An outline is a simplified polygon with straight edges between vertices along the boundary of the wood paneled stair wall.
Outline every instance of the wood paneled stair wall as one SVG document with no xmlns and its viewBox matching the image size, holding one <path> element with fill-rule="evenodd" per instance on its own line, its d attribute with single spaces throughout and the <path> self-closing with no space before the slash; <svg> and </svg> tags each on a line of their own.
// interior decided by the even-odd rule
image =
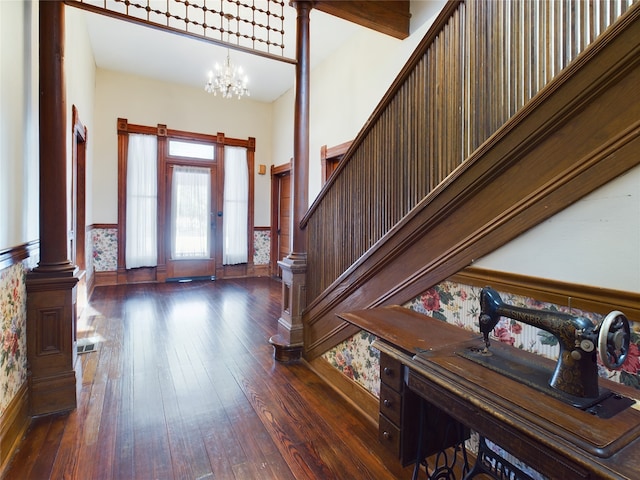
<svg viewBox="0 0 640 480">
<path fill-rule="evenodd" d="M 336 313 L 377 306 L 404 303 L 451 276 L 640 163 L 640 97 L 636 94 L 640 78 L 640 3 L 630 1 L 592 2 L 501 2 L 468 0 L 448 3 L 344 156 L 343 160 L 301 222 L 308 232 L 307 307 L 304 314 L 306 359 L 311 361 L 358 331 L 336 317 Z"/>
</svg>

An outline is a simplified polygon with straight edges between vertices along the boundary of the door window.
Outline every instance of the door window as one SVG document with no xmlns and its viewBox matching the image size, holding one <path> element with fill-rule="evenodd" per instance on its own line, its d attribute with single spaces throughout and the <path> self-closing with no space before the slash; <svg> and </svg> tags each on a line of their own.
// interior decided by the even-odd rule
<svg viewBox="0 0 640 480">
<path fill-rule="evenodd" d="M 185 259 L 210 258 L 210 230 L 211 176 L 211 172 L 209 168 L 175 165 L 174 169 L 171 188 L 171 256 L 173 260 Z"/>
</svg>

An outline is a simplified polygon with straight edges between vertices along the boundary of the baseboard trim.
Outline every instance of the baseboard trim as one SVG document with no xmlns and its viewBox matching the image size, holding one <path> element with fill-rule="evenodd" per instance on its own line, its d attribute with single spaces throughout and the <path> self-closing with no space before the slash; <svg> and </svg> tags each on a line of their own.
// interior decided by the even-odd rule
<svg viewBox="0 0 640 480">
<path fill-rule="evenodd" d="M 30 418 L 28 414 L 28 393 L 27 382 L 25 382 L 18 391 L 0 419 L 0 478 L 3 478 L 6 469 L 28 427 Z"/>
<path fill-rule="evenodd" d="M 117 271 L 105 271 L 103 272 L 94 272 L 94 278 L 93 287 L 113 285 L 118 285 Z"/>
<path fill-rule="evenodd" d="M 376 429 L 378 428 L 379 406 L 379 399 L 359 384 L 345 375 L 320 356 L 312 360 L 304 360 L 312 371 L 318 375 L 322 380 L 362 414 L 369 423 Z"/>
</svg>

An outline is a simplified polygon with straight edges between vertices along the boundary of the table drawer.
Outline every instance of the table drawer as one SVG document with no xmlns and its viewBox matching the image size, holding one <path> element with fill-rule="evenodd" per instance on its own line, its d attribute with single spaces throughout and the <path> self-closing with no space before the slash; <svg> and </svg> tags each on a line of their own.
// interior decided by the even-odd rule
<svg viewBox="0 0 640 480">
<path fill-rule="evenodd" d="M 397 360 L 386 354 L 380 354 L 380 372 L 381 382 L 387 385 L 393 389 L 399 392 L 401 391 L 403 381 L 402 368 L 402 364 Z"/>
<path fill-rule="evenodd" d="M 400 456 L 400 450 L 401 440 L 400 429 L 381 413 L 379 416 L 379 442 L 389 451 L 399 458 Z"/>
<path fill-rule="evenodd" d="M 402 401 L 401 394 L 385 384 L 381 382 L 380 391 L 380 413 L 383 414 L 397 426 L 401 425 Z"/>
</svg>

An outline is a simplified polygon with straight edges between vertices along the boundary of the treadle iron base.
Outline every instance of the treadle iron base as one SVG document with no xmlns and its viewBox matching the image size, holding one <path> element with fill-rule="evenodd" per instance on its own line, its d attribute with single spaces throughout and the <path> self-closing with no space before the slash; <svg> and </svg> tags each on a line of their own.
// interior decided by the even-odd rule
<svg viewBox="0 0 640 480">
<path fill-rule="evenodd" d="M 464 478 L 464 480 L 469 480 L 473 478 L 477 475 L 488 475 L 497 480 L 533 480 L 533 478 L 524 471 L 490 449 L 484 437 L 480 435 L 477 458 L 473 468 Z"/>
<path fill-rule="evenodd" d="M 461 356 L 517 381 L 527 385 L 566 403 L 604 419 L 610 418 L 634 404 L 634 400 L 615 394 L 606 388 L 600 388 L 600 396 L 593 398 L 586 398 L 574 396 L 560 391 L 551 387 L 549 383 L 552 371 L 535 358 L 530 359 L 517 357 L 517 359 L 506 350 L 499 348 L 492 348 L 488 355 L 477 348 L 468 348 L 455 353 Z"/>
</svg>

